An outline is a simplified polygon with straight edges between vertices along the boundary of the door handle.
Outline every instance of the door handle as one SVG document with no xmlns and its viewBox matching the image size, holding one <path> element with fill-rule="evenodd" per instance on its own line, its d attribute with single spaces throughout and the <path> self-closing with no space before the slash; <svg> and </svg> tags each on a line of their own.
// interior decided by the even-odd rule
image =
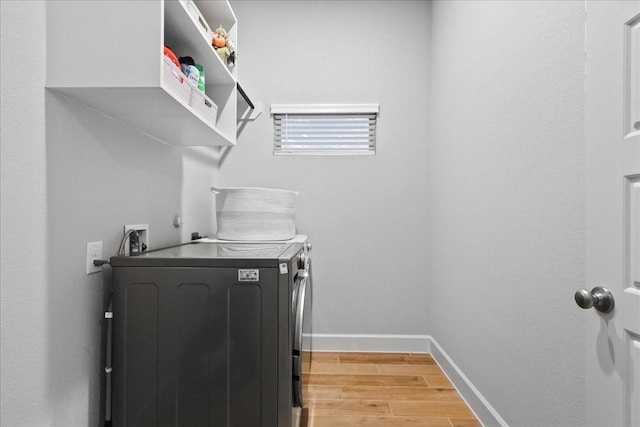
<svg viewBox="0 0 640 427">
<path fill-rule="evenodd" d="M 584 309 L 588 309 L 592 307 L 601 312 L 606 313 L 611 312 L 614 307 L 614 299 L 612 294 L 608 289 L 598 286 L 589 291 L 586 289 L 579 289 L 574 295 L 577 305 Z"/>
</svg>

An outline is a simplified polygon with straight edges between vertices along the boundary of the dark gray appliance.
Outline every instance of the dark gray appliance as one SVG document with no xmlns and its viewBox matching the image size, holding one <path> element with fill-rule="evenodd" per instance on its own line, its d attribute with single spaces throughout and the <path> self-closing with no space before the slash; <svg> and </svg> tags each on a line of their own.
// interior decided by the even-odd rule
<svg viewBox="0 0 640 427">
<path fill-rule="evenodd" d="M 150 426 L 172 426 L 289 427 L 300 423 L 298 406 L 302 406 L 302 366 L 307 363 L 308 345 L 301 343 L 311 291 L 309 244 L 305 240 L 285 243 L 221 243 L 197 242 L 149 252 L 135 257 L 112 257 L 113 279 L 113 323 L 112 420 L 115 427 Z"/>
</svg>

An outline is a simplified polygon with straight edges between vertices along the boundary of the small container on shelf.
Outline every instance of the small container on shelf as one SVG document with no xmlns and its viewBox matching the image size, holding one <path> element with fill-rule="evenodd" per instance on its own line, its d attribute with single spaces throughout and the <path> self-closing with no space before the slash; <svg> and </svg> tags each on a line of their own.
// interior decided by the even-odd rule
<svg viewBox="0 0 640 427">
<path fill-rule="evenodd" d="M 164 55 L 163 60 L 162 87 L 180 101 L 184 104 L 188 104 L 191 96 L 191 86 L 188 82 L 188 80 L 177 66 L 173 63 L 169 57 L 165 56 Z"/>
<path fill-rule="evenodd" d="M 217 120 L 217 115 L 218 107 L 205 93 L 198 89 L 198 87 L 190 83 L 189 82 L 190 90 L 189 106 L 200 115 L 202 119 L 210 125 L 215 127 Z"/>
<path fill-rule="evenodd" d="M 208 24 L 193 0 L 181 0 L 181 2 L 184 6 L 188 14 L 194 22 L 202 35 L 209 44 L 213 38 L 213 33 Z"/>
</svg>

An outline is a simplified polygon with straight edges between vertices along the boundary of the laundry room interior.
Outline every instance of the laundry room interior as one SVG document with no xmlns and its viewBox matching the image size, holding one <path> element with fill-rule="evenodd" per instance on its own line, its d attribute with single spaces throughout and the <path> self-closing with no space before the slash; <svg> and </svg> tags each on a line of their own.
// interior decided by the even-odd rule
<svg viewBox="0 0 640 427">
<path fill-rule="evenodd" d="M 567 426 L 588 425 L 587 374 L 591 344 L 585 339 L 585 316 L 597 316 L 576 306 L 573 292 L 587 286 L 587 217 L 585 127 L 585 4 L 590 1 L 229 1 L 237 20 L 234 76 L 254 105 L 253 110 L 239 93 L 223 108 L 237 118 L 232 145 L 214 146 L 186 137 L 174 144 L 50 87 L 52 52 L 65 45 L 80 87 L 95 73 L 82 57 L 94 41 L 109 43 L 110 33 L 81 40 L 52 35 L 47 1 L 0 1 L 2 42 L 2 283 L 1 294 L 2 426 L 103 426 L 105 414 L 105 318 L 112 292 L 112 267 L 104 264 L 97 274 L 87 274 L 87 242 L 100 242 L 104 261 L 117 254 L 125 224 L 147 224 L 147 252 L 192 242 L 192 235 L 216 238 L 216 199 L 210 188 L 263 188 L 296 191 L 295 231 L 313 244 L 312 352 L 431 354 L 473 412 L 474 420 L 458 425 Z M 276 105 L 378 105 L 374 154 L 274 155 L 274 116 L 270 108 Z M 152 73 L 135 38 L 117 48 L 125 58 L 116 67 L 135 82 Z M 140 29 L 140 41 L 159 28 L 154 23 Z M 102 33 L 101 14 L 85 17 Z M 411 425 L 442 425 L 423 418 Z M 605 336 L 608 323 L 593 321 Z M 167 127 L 183 128 L 166 117 Z M 620 372 L 606 372 L 616 382 Z"/>
</svg>

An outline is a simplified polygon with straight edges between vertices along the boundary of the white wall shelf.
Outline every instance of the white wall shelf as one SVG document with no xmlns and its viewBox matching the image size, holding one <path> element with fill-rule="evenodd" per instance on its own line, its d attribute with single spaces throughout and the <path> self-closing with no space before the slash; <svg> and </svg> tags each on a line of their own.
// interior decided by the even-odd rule
<svg viewBox="0 0 640 427">
<path fill-rule="evenodd" d="M 122 2 L 103 0 L 63 0 L 47 3 L 47 88 L 64 94 L 119 121 L 123 122 L 156 139 L 171 145 L 200 146 L 227 146 L 236 144 L 237 98 L 236 66 L 229 68 L 221 60 L 201 30 L 201 25 L 187 10 L 186 2 L 175 0 L 133 0 Z M 167 44 L 177 56 L 190 56 L 204 67 L 206 88 L 205 93 L 218 107 L 217 121 L 214 125 L 189 106 L 189 100 L 180 98 L 167 90 L 163 77 L 163 49 Z M 221 25 L 228 31 L 237 48 L 237 22 L 229 2 L 224 0 L 194 2 L 212 30 Z"/>
</svg>

